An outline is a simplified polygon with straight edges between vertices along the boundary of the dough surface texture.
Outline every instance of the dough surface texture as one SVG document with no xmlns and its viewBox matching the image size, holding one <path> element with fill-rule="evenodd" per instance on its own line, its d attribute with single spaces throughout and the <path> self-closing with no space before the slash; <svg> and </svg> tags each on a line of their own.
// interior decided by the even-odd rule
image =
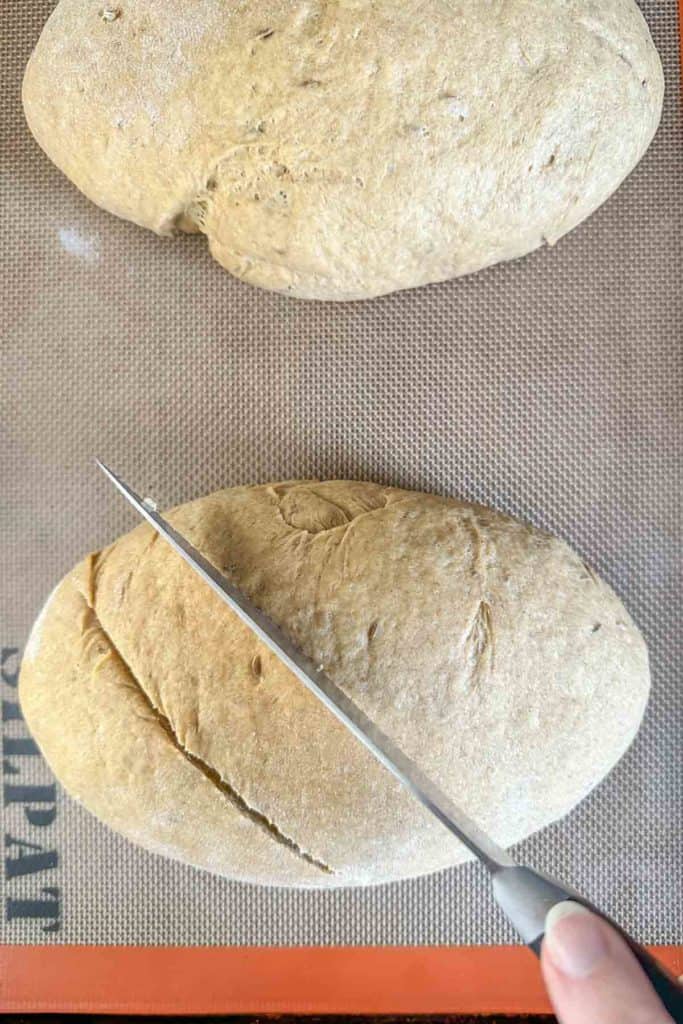
<svg viewBox="0 0 683 1024">
<path fill-rule="evenodd" d="M 214 257 L 234 275 L 252 284 L 305 298 L 341 300 L 365 298 L 463 275 L 556 242 L 605 202 L 644 155 L 660 120 L 664 85 L 661 65 L 646 24 L 634 0 L 348 0 L 126 0 L 103 6 L 102 0 L 61 0 L 47 23 L 26 71 L 23 96 L 29 127 L 48 156 L 91 200 L 118 216 L 165 235 L 181 230 L 205 232 Z"/>
<path fill-rule="evenodd" d="M 647 702 L 649 679 L 646 645 L 616 596 L 565 543 L 504 515 L 456 500 L 357 482 L 289 482 L 227 489 L 172 510 L 168 519 L 275 621 L 497 841 L 508 846 L 568 813 L 611 769 L 635 736 Z M 256 638 L 149 526 L 144 523 L 100 553 L 87 557 L 58 585 L 34 627 L 21 668 L 20 699 L 29 727 L 63 787 L 104 822 L 147 849 L 237 879 L 272 885 L 322 887 L 371 884 L 429 873 L 468 860 L 466 851 L 437 824 Z"/>
</svg>

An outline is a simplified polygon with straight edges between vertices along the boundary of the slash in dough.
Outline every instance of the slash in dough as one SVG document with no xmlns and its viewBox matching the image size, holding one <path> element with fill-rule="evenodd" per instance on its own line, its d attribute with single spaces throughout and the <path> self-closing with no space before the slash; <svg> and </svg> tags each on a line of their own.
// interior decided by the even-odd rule
<svg viewBox="0 0 683 1024">
<path fill-rule="evenodd" d="M 644 641 L 616 596 L 565 543 L 506 516 L 460 501 L 361 482 L 289 483 L 227 489 L 175 509 L 169 520 L 283 628 L 471 816 L 500 843 L 510 845 L 568 813 L 610 770 L 632 741 L 644 712 L 650 682 Z M 143 525 L 83 561 L 61 582 L 35 626 L 20 673 L 20 697 L 27 723 L 64 788 L 103 821 L 147 849 L 230 877 L 271 885 L 322 887 L 371 884 L 424 874 L 465 861 L 469 855 L 310 694 L 149 526 Z"/>
</svg>

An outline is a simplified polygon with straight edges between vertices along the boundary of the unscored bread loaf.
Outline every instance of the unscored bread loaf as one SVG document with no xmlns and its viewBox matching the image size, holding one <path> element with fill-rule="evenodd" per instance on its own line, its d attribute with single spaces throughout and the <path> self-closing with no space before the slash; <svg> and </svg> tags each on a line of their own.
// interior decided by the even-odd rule
<svg viewBox="0 0 683 1024">
<path fill-rule="evenodd" d="M 641 721 L 650 685 L 644 640 L 612 591 L 563 542 L 501 514 L 456 500 L 355 482 L 306 482 L 228 489 L 179 507 L 169 520 L 266 612 L 495 839 L 508 846 L 564 815 L 601 780 L 628 747 Z M 64 788 L 102 820 L 147 849 L 235 878 L 272 885 L 331 886 L 374 883 L 428 873 L 466 860 L 467 852 L 435 822 L 256 638 L 151 528 L 143 524 L 105 550 L 84 560 L 57 587 L 33 629 L 21 671 L 20 696 L 26 720 Z"/>
<path fill-rule="evenodd" d="M 255 5 L 236 0 L 61 0 L 46 25 L 25 74 L 24 103 L 30 129 L 47 154 L 89 198 L 111 212 L 166 236 L 180 230 L 204 232 L 216 260 L 244 281 L 304 298 L 358 299 L 466 274 L 557 241 L 605 201 L 644 155 L 659 122 L 664 74 L 647 26 L 634 0 L 419 0 L 260 0 Z"/>
</svg>

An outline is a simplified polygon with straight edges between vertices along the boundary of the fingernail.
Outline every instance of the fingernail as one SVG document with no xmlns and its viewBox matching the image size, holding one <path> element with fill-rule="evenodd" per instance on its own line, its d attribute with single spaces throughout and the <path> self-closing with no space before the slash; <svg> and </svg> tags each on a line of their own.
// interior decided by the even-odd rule
<svg viewBox="0 0 683 1024">
<path fill-rule="evenodd" d="M 551 959 L 555 967 L 571 978 L 585 978 L 594 972 L 607 955 L 608 950 L 600 920 L 581 905 L 570 901 L 566 901 L 555 905 L 547 914 L 544 950 Z"/>
</svg>

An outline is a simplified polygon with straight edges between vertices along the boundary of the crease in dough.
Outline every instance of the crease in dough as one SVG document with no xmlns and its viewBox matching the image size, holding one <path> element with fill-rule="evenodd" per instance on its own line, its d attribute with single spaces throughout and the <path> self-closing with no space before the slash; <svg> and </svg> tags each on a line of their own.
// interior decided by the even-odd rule
<svg viewBox="0 0 683 1024">
<path fill-rule="evenodd" d="M 116 215 L 161 234 L 203 233 L 214 258 L 236 277 L 254 285 L 304 299 L 357 300 L 458 277 L 554 244 L 606 201 L 643 157 L 660 121 L 664 88 L 663 67 L 636 0 L 482 0 L 405 2 L 401 0 L 357 0 L 324 5 L 322 16 L 310 18 L 319 5 L 308 0 L 259 0 L 258 5 L 222 0 L 148 0 L 128 3 L 121 16 L 107 23 L 95 5 L 79 0 L 60 0 L 47 22 L 24 75 L 23 102 L 30 129 L 49 157 L 91 200 Z"/>
</svg>

